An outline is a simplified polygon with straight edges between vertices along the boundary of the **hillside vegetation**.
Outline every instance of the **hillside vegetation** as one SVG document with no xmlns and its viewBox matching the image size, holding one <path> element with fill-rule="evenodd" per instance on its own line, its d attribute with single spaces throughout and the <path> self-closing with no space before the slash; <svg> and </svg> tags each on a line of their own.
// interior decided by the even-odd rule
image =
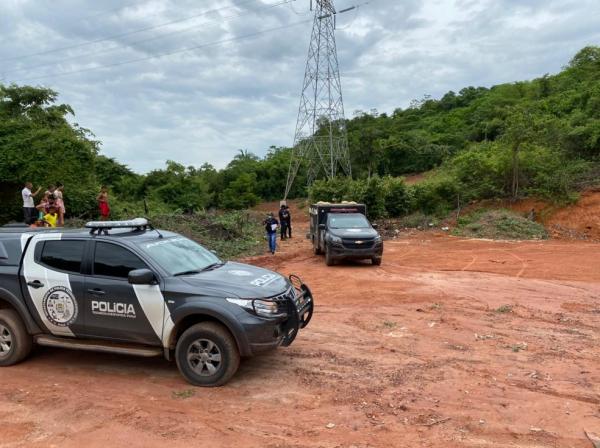
<svg viewBox="0 0 600 448">
<path fill-rule="evenodd" d="M 426 97 L 388 115 L 360 112 L 346 122 L 355 180 L 338 179 L 317 182 L 307 193 L 303 168 L 290 196 L 329 200 L 353 199 L 367 202 L 372 216 L 399 216 L 416 212 L 441 215 L 475 199 L 535 196 L 558 202 L 572 201 L 581 189 L 600 182 L 600 47 L 586 47 L 578 53 L 560 73 L 529 81 L 498 85 L 491 88 L 467 87 L 457 93 L 449 92 L 440 99 Z M 85 219 L 96 215 L 95 197 L 101 184 L 110 186 L 114 217 L 194 211 L 212 208 L 245 209 L 262 200 L 280 199 L 285 186 L 291 148 L 271 148 L 263 159 L 243 150 L 221 171 L 208 164 L 197 167 L 186 167 L 174 161 L 167 161 L 165 168 L 140 175 L 117 161 L 100 154 L 100 144 L 92 132 L 66 120 L 74 113 L 70 106 L 56 103 L 57 93 L 49 89 L 26 86 L 0 86 L 0 198 L 5 206 L 0 211 L 0 223 L 21 217 L 19 191 L 23 182 L 30 179 L 36 186 L 59 182 L 64 184 L 68 213 Z M 412 186 L 405 185 L 401 176 L 431 170 L 432 174 L 423 181 Z"/>
<path fill-rule="evenodd" d="M 351 199 L 368 202 L 373 218 L 383 215 L 396 216 L 417 211 L 435 214 L 443 214 L 474 199 L 538 197 L 555 202 L 569 202 L 577 197 L 577 192 L 600 182 L 600 47 L 587 47 L 580 51 L 560 73 L 525 82 L 498 85 L 491 88 L 467 87 L 457 93 L 449 92 L 438 100 L 427 98 L 414 102 L 409 108 L 396 110 L 391 116 L 374 112 L 359 114 L 348 122 L 349 138 L 355 173 L 360 180 L 319 181 L 309 192 L 313 200 Z M 424 181 L 408 187 L 392 177 L 429 170 L 434 170 Z"/>
</svg>

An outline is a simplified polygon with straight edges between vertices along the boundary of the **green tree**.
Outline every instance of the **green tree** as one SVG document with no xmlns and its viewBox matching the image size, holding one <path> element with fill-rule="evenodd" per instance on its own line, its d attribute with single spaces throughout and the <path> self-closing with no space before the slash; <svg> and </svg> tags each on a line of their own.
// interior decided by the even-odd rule
<svg viewBox="0 0 600 448">
<path fill-rule="evenodd" d="M 260 201 L 260 197 L 255 193 L 256 183 L 256 173 L 242 173 L 234 180 L 230 184 L 223 192 L 221 199 L 221 207 L 228 209 L 245 209 L 254 206 Z"/>
<path fill-rule="evenodd" d="M 98 143 L 90 132 L 68 121 L 66 116 L 74 114 L 71 106 L 64 104 L 56 104 L 57 93 L 49 89 L 28 86 L 20 87 L 15 85 L 7 86 L 0 85 L 0 166 L 1 192 L 6 199 L 0 212 L 0 223 L 13 219 L 20 219 L 20 193 L 16 186 L 21 186 L 26 181 L 32 181 L 36 187 L 61 182 L 65 187 L 64 197 L 68 214 L 78 216 L 94 209 L 98 186 L 94 174 L 94 168 L 98 150 Z"/>
</svg>

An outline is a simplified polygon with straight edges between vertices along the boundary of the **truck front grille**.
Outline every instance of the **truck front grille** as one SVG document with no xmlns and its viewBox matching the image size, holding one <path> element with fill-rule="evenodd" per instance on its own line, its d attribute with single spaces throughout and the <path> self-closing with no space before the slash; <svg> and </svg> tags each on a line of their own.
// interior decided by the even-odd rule
<svg viewBox="0 0 600 448">
<path fill-rule="evenodd" d="M 358 239 L 353 239 L 343 238 L 343 247 L 350 249 L 371 249 L 374 245 L 374 239 L 364 239 L 356 238 Z"/>
<path fill-rule="evenodd" d="M 295 296 L 296 296 L 294 288 L 289 288 L 286 292 L 274 297 L 268 299 L 275 301 L 278 305 L 278 311 L 283 314 L 288 312 L 289 300 L 292 299 L 295 304 Z"/>
<path fill-rule="evenodd" d="M 288 309 L 290 299 L 295 305 L 299 311 L 305 307 L 307 303 L 307 301 L 303 294 L 297 292 L 294 287 L 290 287 L 286 292 L 268 299 L 275 301 L 278 305 L 278 312 L 282 313 L 286 313 L 290 310 Z"/>
</svg>

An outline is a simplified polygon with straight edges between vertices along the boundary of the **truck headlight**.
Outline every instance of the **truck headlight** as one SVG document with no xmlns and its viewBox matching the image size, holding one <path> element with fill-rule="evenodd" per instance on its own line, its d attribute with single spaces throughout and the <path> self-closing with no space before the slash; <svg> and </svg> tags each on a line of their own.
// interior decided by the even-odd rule
<svg viewBox="0 0 600 448">
<path fill-rule="evenodd" d="M 374 240 L 377 244 L 378 243 L 382 241 L 382 239 L 381 235 L 377 235 Z"/>
<path fill-rule="evenodd" d="M 330 236 L 329 240 L 331 241 L 329 242 L 340 244 L 342 243 L 342 238 L 341 238 L 337 236 Z"/>
<path fill-rule="evenodd" d="M 263 300 L 253 300 L 254 309 L 255 313 L 260 316 L 265 317 L 276 317 L 281 316 L 287 314 L 279 312 L 279 308 L 277 303 L 273 301 Z"/>
<path fill-rule="evenodd" d="M 258 299 L 248 299 L 226 298 L 229 303 L 235 304 L 249 311 L 253 312 L 258 316 L 271 318 L 284 316 L 288 313 L 280 312 L 278 304 L 274 301 Z"/>
</svg>

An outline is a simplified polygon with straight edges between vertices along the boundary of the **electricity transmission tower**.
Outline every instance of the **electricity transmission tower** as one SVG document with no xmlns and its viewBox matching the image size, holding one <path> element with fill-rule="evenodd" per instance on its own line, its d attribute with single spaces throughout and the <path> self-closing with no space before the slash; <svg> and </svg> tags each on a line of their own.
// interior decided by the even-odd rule
<svg viewBox="0 0 600 448">
<path fill-rule="evenodd" d="M 308 184 L 323 175 L 328 178 L 333 178 L 340 172 L 351 177 L 351 168 L 348 145 L 335 35 L 336 15 L 354 9 L 354 7 L 337 12 L 332 0 L 316 0 L 313 26 L 300 102 L 295 134 L 284 199 L 287 198 L 302 162 L 306 161 L 308 172 Z"/>
</svg>

